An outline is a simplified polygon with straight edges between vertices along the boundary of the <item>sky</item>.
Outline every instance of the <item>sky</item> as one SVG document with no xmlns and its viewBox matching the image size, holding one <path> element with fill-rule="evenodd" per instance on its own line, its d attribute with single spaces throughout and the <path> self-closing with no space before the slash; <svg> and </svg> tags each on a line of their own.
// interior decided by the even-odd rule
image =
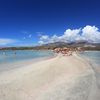
<svg viewBox="0 0 100 100">
<path fill-rule="evenodd" d="M 91 42 L 100 42 L 100 0 L 0 0 L 0 47 L 9 46 L 32 46 L 39 45 L 47 43 L 51 43 L 60 41 L 63 42 L 70 42 L 80 40 L 85 40 Z"/>
</svg>

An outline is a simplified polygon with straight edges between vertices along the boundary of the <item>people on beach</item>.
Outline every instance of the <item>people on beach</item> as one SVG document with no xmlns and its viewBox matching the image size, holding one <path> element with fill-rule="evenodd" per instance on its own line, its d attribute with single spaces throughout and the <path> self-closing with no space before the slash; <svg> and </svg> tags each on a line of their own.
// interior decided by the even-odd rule
<svg viewBox="0 0 100 100">
<path fill-rule="evenodd" d="M 69 48 L 63 47 L 65 48 L 56 48 L 54 49 L 54 53 L 61 54 L 64 56 L 69 55 L 71 55 L 71 52 L 69 52 Z"/>
<path fill-rule="evenodd" d="M 70 48 L 65 47 L 61 48 L 56 48 L 52 51 L 54 51 L 54 53 L 58 54 L 62 54 L 64 56 L 72 56 L 73 52 L 77 52 L 75 53 L 80 52 L 84 51 L 79 47 L 77 48 Z"/>
</svg>

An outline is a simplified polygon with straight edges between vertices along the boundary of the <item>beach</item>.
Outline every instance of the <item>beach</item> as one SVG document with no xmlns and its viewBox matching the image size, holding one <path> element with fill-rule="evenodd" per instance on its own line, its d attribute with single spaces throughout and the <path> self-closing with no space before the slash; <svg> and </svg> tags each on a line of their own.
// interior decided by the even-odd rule
<svg viewBox="0 0 100 100">
<path fill-rule="evenodd" d="M 30 63 L 25 62 L 25 66 L 23 67 L 17 68 L 0 73 L 0 100 L 88 100 L 92 97 L 91 95 L 93 91 L 95 84 L 95 77 L 94 72 L 91 67 L 89 63 L 81 57 L 76 54 L 74 54 L 71 56 L 63 56 L 59 54 L 58 56 L 48 59 L 43 60 L 33 63 L 28 64 Z"/>
</svg>

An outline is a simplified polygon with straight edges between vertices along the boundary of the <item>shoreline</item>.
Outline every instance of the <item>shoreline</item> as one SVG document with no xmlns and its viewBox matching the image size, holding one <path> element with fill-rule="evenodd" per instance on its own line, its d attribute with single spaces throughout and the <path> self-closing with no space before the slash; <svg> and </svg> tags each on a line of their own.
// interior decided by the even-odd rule
<svg viewBox="0 0 100 100">
<path fill-rule="evenodd" d="M 1 68 L 0 69 L 0 73 L 2 73 L 10 70 L 14 70 L 18 68 L 20 68 L 20 66 L 24 66 L 23 67 L 28 65 L 29 64 L 30 65 L 34 63 L 34 64 L 44 60 L 51 59 L 57 56 L 55 56 L 54 54 L 54 56 L 42 57 L 31 59 L 22 60 L 20 61 L 8 62 L 4 64 L 5 63 L 1 64 L 3 63 L 0 64 Z M 6 65 L 7 67 L 8 68 L 4 68 Z M 11 66 L 13 67 L 10 67 Z M 2 68 L 3 66 L 3 69 Z"/>
<path fill-rule="evenodd" d="M 15 70 L 10 71 L 0 74 L 0 98 L 3 100 L 34 100 L 50 100 L 50 98 L 53 100 L 65 100 L 70 98 L 72 100 L 88 100 L 84 98 L 89 98 L 88 97 L 89 94 L 93 83 L 92 83 L 94 79 L 94 73 L 90 66 L 88 62 L 87 62 L 82 58 L 75 54 L 72 56 L 63 56 L 59 55 L 55 57 L 44 60 L 42 60 L 36 63 L 29 65 L 28 66 L 19 68 Z M 83 95 L 85 97 L 83 98 Z M 18 95 L 20 96 L 17 96 Z"/>
<path fill-rule="evenodd" d="M 79 56 L 83 59 L 90 64 L 92 71 L 93 69 L 94 77 L 94 81 L 92 86 L 91 91 L 89 95 L 88 100 L 99 100 L 100 98 L 100 87 L 99 89 L 100 85 L 100 80 L 99 82 L 100 78 L 99 75 L 100 77 L 100 70 L 99 66 L 96 62 L 91 59 L 88 58 L 90 57 L 83 56 L 79 54 L 77 55 Z M 87 52 L 89 51 L 84 51 Z M 98 52 L 98 51 L 97 50 L 97 52 Z"/>
</svg>

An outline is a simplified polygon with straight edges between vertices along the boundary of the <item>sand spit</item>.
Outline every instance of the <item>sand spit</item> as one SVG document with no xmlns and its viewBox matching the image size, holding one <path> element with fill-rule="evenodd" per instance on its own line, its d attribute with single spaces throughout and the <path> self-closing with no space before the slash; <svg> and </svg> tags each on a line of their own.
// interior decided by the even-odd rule
<svg viewBox="0 0 100 100">
<path fill-rule="evenodd" d="M 75 54 L 76 55 L 65 57 L 67 56 L 58 55 L 58 56 L 54 58 L 41 61 L 34 64 L 29 64 L 29 66 L 26 62 L 26 67 L 22 67 L 14 70 L 14 69 L 0 74 L 0 100 L 87 100 L 90 94 L 90 92 L 94 83 L 94 73 L 89 64 L 84 60 L 80 57 Z"/>
</svg>

